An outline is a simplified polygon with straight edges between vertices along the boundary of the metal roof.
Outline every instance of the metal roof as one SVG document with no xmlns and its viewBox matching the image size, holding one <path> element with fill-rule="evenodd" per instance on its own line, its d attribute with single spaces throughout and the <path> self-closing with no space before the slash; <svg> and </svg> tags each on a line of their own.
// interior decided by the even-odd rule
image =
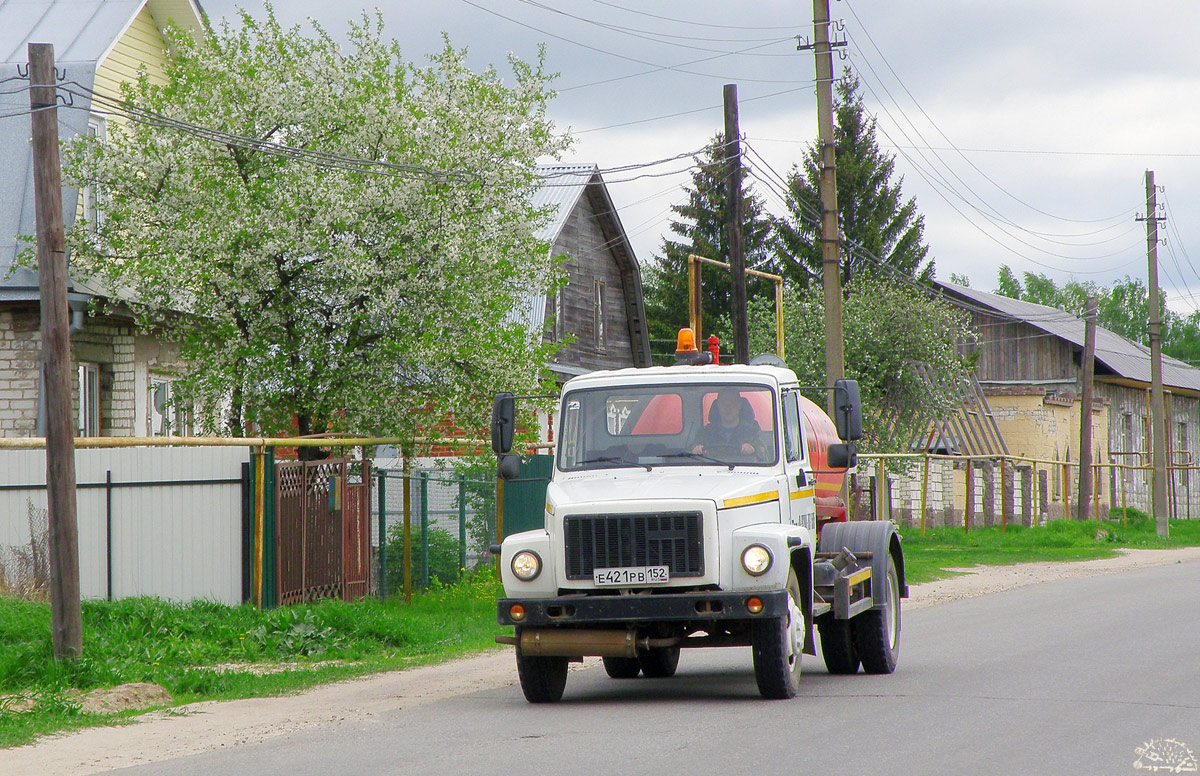
<svg viewBox="0 0 1200 776">
<path fill-rule="evenodd" d="M 1085 322 L 1074 314 L 1046 306 L 989 293 L 951 283 L 938 281 L 937 286 L 989 309 L 982 312 L 1024 323 L 1083 348 L 1085 333 Z M 1151 382 L 1149 348 L 1098 325 L 1096 336 L 1096 358 L 1116 376 L 1148 384 Z M 1163 386 L 1200 391 L 1200 369 L 1166 355 L 1162 356 Z"/>
<path fill-rule="evenodd" d="M 574 165 L 539 165 L 535 171 L 542 183 L 533 196 L 531 205 L 538 209 L 553 207 L 551 221 L 535 232 L 536 237 L 553 245 L 557 239 L 576 204 L 583 195 L 587 186 L 598 173 L 598 167 L 594 164 L 578 164 Z"/>
<path fill-rule="evenodd" d="M 32 301 L 38 298 L 37 274 L 22 268 L 9 273 L 18 253 L 31 245 L 16 238 L 35 233 L 35 222 L 30 135 L 28 80 L 18 74 L 26 68 L 28 42 L 44 42 L 54 44 L 56 68 L 75 88 L 69 105 L 60 104 L 58 111 L 60 141 L 68 140 L 87 131 L 91 100 L 85 96 L 93 87 L 96 69 L 147 4 L 160 26 L 171 20 L 199 21 L 201 10 L 195 0 L 0 0 L 0 182 L 0 296 L 0 301 Z M 69 230 L 74 220 L 78 198 L 77 189 L 63 187 L 64 224 Z M 80 290 L 94 291 L 76 283 Z"/>
</svg>

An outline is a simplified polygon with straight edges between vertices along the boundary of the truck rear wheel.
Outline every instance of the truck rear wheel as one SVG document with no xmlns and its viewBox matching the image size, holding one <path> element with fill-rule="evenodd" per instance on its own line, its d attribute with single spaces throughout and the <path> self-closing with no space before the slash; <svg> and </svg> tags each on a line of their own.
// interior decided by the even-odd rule
<svg viewBox="0 0 1200 776">
<path fill-rule="evenodd" d="M 644 676 L 648 678 L 668 678 L 675 675 L 680 655 L 680 650 L 679 646 L 652 648 L 638 655 L 637 661 Z"/>
<path fill-rule="evenodd" d="M 871 674 L 890 674 L 895 670 L 899 655 L 901 622 L 901 603 L 897 573 L 894 559 L 889 555 L 885 583 L 885 600 L 883 608 L 866 611 L 852 619 L 855 646 L 865 672 Z"/>
<path fill-rule="evenodd" d="M 603 657 L 602 659 L 605 671 L 609 677 L 616 679 L 631 679 L 637 677 L 641 670 L 641 666 L 639 662 L 638 658 L 614 657 Z"/>
<path fill-rule="evenodd" d="M 516 652 L 518 674 L 523 694 L 530 703 L 552 703 L 560 700 L 564 692 L 567 675 L 568 657 L 525 656 L 518 645 Z M 520 639 L 520 629 L 517 629 L 517 638 Z"/>
<path fill-rule="evenodd" d="M 804 620 L 800 606 L 800 597 L 798 581 L 794 569 L 789 569 L 787 584 L 789 599 L 789 612 L 783 617 L 752 621 L 751 639 L 756 682 L 763 697 L 771 699 L 785 699 L 794 697 L 798 689 L 804 638 Z"/>
<path fill-rule="evenodd" d="M 818 626 L 823 658 L 828 671 L 832 674 L 854 674 L 859 670 L 860 659 L 857 653 L 851 621 L 834 619 L 831 612 Z"/>
</svg>

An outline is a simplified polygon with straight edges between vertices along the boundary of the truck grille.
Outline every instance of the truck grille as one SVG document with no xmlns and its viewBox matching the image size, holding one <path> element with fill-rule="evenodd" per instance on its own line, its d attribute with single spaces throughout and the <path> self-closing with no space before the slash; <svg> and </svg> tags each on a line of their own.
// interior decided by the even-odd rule
<svg viewBox="0 0 1200 776">
<path fill-rule="evenodd" d="M 702 537 L 702 516 L 700 512 L 665 512 L 610 515 L 572 515 L 564 518 L 567 579 L 591 579 L 594 569 L 667 565 L 671 577 L 701 576 L 704 572 Z"/>
</svg>

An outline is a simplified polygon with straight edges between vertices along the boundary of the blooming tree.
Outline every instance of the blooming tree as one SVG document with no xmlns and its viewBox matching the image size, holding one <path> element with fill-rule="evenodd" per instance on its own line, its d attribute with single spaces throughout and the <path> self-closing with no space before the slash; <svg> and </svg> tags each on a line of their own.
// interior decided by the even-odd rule
<svg viewBox="0 0 1200 776">
<path fill-rule="evenodd" d="M 530 206 L 538 156 L 557 156 L 567 145 L 544 114 L 550 94 L 542 64 L 511 59 L 508 83 L 493 68 L 473 73 L 449 42 L 424 65 L 405 62 L 396 43 L 383 38 L 380 18 L 351 23 L 345 48 L 314 24 L 311 32 L 280 27 L 269 7 L 265 22 L 241 13 L 240 24 L 210 28 L 201 41 L 175 30 L 165 84 L 146 75 L 126 86 L 123 105 L 94 104 L 116 112 L 104 140 L 81 138 L 65 148 L 67 177 L 100 192 L 104 216 L 97 225 L 78 224 L 70 236 L 74 274 L 101 282 L 147 326 L 178 342 L 185 365 L 180 387 L 209 415 L 210 424 L 237 433 L 253 422 L 269 433 L 290 431 L 295 418 L 301 434 L 336 430 L 408 435 L 451 410 L 463 426 L 482 424 L 495 390 L 531 391 L 540 379 L 548 348 L 528 330 L 528 306 L 556 282 L 558 266 L 532 234 L 546 216 Z"/>
</svg>

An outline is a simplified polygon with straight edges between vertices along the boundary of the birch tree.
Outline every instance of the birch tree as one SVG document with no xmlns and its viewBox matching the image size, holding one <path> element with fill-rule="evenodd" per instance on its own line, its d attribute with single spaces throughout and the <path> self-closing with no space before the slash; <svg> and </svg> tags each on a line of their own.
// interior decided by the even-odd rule
<svg viewBox="0 0 1200 776">
<path fill-rule="evenodd" d="M 407 62 L 395 42 L 384 39 L 380 16 L 351 23 L 344 47 L 313 22 L 311 29 L 281 28 L 269 6 L 263 22 L 242 11 L 239 23 L 210 28 L 200 42 L 179 31 L 170 32 L 172 55 L 163 84 L 144 75 L 126 87 L 122 106 L 96 102 L 94 108 L 113 111 L 105 140 L 81 138 L 65 148 L 66 176 L 99 192 L 104 216 L 97 228 L 79 224 L 70 236 L 74 274 L 100 283 L 143 324 L 178 342 L 186 366 L 180 381 L 188 396 L 209 413 L 209 422 L 238 434 L 253 422 L 266 433 L 352 431 L 406 435 L 451 411 L 460 426 L 481 427 L 495 390 L 532 392 L 550 353 L 526 323 L 531 302 L 555 284 L 559 269 L 533 234 L 546 216 L 530 207 L 536 158 L 557 155 L 567 146 L 546 116 L 548 77 L 541 63 L 510 58 L 505 79 L 495 68 L 473 73 L 449 41 L 424 64 Z"/>
</svg>

